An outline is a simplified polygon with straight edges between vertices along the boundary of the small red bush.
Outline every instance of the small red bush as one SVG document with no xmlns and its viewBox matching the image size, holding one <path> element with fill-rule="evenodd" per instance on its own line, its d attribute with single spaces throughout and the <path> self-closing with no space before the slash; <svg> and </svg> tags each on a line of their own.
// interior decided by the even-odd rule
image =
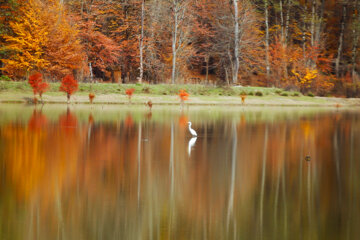
<svg viewBox="0 0 360 240">
<path fill-rule="evenodd" d="M 34 95 L 38 93 L 38 87 L 41 82 L 42 84 L 42 74 L 40 73 L 35 73 L 30 76 L 28 81 L 31 86 L 33 90 Z"/>
<path fill-rule="evenodd" d="M 39 94 L 40 98 L 42 98 L 42 94 L 48 90 L 49 84 L 45 82 L 41 82 L 38 86 L 38 90 L 37 90 Z"/>
<path fill-rule="evenodd" d="M 78 83 L 74 78 L 72 75 L 68 75 L 63 78 L 61 83 L 60 90 L 61 91 L 65 92 L 67 94 L 67 98 L 69 102 L 72 94 L 78 90 Z"/>
<path fill-rule="evenodd" d="M 129 88 L 131 89 L 126 89 L 125 94 L 126 92 L 126 96 L 127 94 L 130 102 L 131 102 L 131 98 L 135 90 L 134 88 Z"/>
<path fill-rule="evenodd" d="M 95 99 L 95 94 L 93 93 L 89 93 L 89 100 L 92 105 L 93 102 L 94 97 Z"/>
<path fill-rule="evenodd" d="M 188 100 L 189 94 L 185 91 L 187 90 L 180 90 L 178 95 L 179 95 L 180 98 L 182 103 L 186 100 Z"/>
<path fill-rule="evenodd" d="M 31 86 L 33 90 L 34 95 L 34 99 L 36 99 L 35 94 L 36 96 L 37 92 L 42 100 L 42 94 L 48 90 L 49 84 L 45 82 L 43 82 L 42 75 L 41 73 L 34 73 L 29 77 L 29 81 L 28 81 Z M 37 101 L 34 100 L 35 104 Z"/>
</svg>

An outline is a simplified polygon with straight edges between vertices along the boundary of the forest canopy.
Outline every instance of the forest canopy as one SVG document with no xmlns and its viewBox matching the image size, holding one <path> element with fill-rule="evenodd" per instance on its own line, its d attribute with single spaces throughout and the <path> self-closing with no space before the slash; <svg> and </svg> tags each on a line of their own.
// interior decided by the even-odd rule
<svg viewBox="0 0 360 240">
<path fill-rule="evenodd" d="M 0 0 L 0 43 L 1 75 L 17 80 L 26 80 L 34 71 L 42 73 L 46 81 L 59 81 L 68 74 L 73 74 L 78 81 L 142 82 L 157 83 L 208 83 L 265 86 L 272 86 L 324 95 L 328 94 L 354 96 L 360 96 L 359 74 L 360 0 L 183 0 Z"/>
</svg>

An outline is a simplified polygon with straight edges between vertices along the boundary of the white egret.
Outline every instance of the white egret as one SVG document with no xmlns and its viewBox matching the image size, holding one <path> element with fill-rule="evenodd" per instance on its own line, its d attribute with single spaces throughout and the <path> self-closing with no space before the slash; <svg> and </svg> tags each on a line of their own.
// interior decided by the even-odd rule
<svg viewBox="0 0 360 240">
<path fill-rule="evenodd" d="M 196 137 L 197 135 L 196 131 L 195 130 L 191 128 L 191 124 L 193 123 L 189 122 L 188 121 L 188 125 L 189 131 L 192 135 Z"/>
<path fill-rule="evenodd" d="M 193 137 L 189 140 L 188 145 L 188 154 L 190 157 L 192 148 L 194 146 L 197 139 L 197 137 Z"/>
</svg>

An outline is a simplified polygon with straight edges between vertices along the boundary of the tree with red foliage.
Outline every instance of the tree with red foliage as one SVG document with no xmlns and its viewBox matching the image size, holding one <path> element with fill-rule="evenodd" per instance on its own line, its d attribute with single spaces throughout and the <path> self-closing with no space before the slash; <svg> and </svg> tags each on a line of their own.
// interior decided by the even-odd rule
<svg viewBox="0 0 360 240">
<path fill-rule="evenodd" d="M 42 102 L 42 94 L 47 91 L 48 87 L 49 87 L 48 83 L 44 82 L 42 82 L 42 74 L 40 73 L 35 73 L 29 77 L 29 81 L 28 81 L 31 86 L 33 90 L 34 96 L 34 102 L 37 102 L 36 98 L 36 94 L 38 93 L 40 97 L 40 98 Z"/>
<path fill-rule="evenodd" d="M 69 103 L 71 95 L 78 90 L 78 83 L 74 78 L 72 75 L 66 75 L 62 80 L 61 85 L 59 90 L 65 92 L 67 94 L 67 98 L 68 102 Z"/>
<path fill-rule="evenodd" d="M 34 98 L 36 98 L 36 94 L 38 91 L 38 87 L 39 85 L 42 81 L 42 74 L 37 72 L 37 73 L 32 74 L 29 78 L 28 82 L 31 86 L 33 90 L 34 96 Z"/>
<path fill-rule="evenodd" d="M 45 82 L 41 82 L 38 86 L 38 89 L 37 90 L 39 94 L 41 100 L 42 102 L 42 94 L 48 90 L 49 84 Z"/>
</svg>

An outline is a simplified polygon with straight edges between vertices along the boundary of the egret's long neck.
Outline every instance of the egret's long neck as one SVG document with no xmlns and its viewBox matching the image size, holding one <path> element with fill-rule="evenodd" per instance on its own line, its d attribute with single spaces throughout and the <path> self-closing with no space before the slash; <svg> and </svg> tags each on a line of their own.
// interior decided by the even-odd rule
<svg viewBox="0 0 360 240">
<path fill-rule="evenodd" d="M 191 129 L 191 124 L 190 122 L 188 126 L 189 130 Z"/>
</svg>

